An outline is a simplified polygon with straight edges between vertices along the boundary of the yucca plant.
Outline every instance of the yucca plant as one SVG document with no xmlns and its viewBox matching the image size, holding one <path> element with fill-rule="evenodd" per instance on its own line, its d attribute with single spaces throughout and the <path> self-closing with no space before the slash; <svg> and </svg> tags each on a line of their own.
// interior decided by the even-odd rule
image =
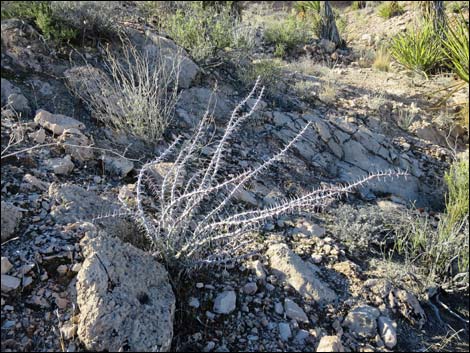
<svg viewBox="0 0 470 353">
<path fill-rule="evenodd" d="M 460 13 L 455 19 L 455 20 L 449 23 L 445 29 L 445 39 L 442 39 L 443 53 L 448 60 L 450 68 L 458 75 L 458 77 L 469 84 L 469 27 L 462 13 Z"/>
<path fill-rule="evenodd" d="M 408 28 L 405 33 L 401 33 L 392 38 L 390 49 L 390 53 L 395 60 L 405 67 L 416 72 L 423 74 L 426 76 L 443 63 L 444 55 L 442 52 L 441 41 L 440 37 L 435 32 L 432 23 L 424 21 L 421 25 Z"/>
</svg>

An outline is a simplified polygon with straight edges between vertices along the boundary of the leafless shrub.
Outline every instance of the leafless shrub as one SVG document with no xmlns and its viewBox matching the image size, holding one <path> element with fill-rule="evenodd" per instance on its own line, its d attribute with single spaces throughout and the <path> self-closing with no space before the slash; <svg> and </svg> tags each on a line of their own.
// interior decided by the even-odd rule
<svg viewBox="0 0 470 353">
<path fill-rule="evenodd" d="M 326 206 L 332 199 L 349 192 L 372 179 L 380 177 L 407 175 L 403 172 L 390 172 L 374 174 L 352 184 L 320 188 L 298 197 L 278 201 L 276 205 L 262 209 L 257 209 L 236 213 L 230 206 L 235 195 L 245 184 L 285 157 L 288 150 L 298 142 L 310 127 L 310 122 L 283 148 L 267 160 L 234 176 L 223 177 L 221 172 L 228 159 L 225 153 L 229 141 L 240 127 L 253 114 L 265 88 L 262 88 L 256 98 L 256 103 L 245 113 L 241 112 L 248 100 L 256 96 L 258 80 L 251 92 L 233 111 L 222 136 L 217 140 L 208 160 L 201 161 L 201 151 L 210 132 L 209 111 L 204 115 L 194 133 L 187 141 L 183 142 L 177 139 L 161 156 L 143 166 L 139 173 L 136 186 L 136 198 L 134 214 L 160 257 L 172 268 L 192 269 L 205 264 L 219 264 L 250 253 L 247 249 L 257 240 L 253 233 L 266 220 L 285 213 L 296 213 L 315 212 L 319 207 Z M 164 162 L 178 149 L 173 163 Z"/>
</svg>

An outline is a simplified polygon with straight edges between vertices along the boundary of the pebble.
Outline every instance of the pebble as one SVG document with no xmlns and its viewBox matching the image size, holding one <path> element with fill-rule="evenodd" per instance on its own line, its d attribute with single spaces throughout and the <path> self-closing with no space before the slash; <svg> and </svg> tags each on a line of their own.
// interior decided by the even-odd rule
<svg viewBox="0 0 470 353">
<path fill-rule="evenodd" d="M 257 283 L 252 282 L 248 282 L 250 283 L 245 284 L 243 288 L 243 292 L 246 294 L 250 295 L 255 294 L 258 288 L 256 284 Z"/>
<path fill-rule="evenodd" d="M 288 323 L 279 323 L 278 328 L 279 326 L 279 336 L 282 341 L 288 341 L 291 337 L 292 335 L 290 327 Z"/>
<path fill-rule="evenodd" d="M 200 304 L 199 300 L 197 298 L 193 297 L 191 297 L 189 301 L 189 306 L 195 308 L 199 308 Z"/>
<path fill-rule="evenodd" d="M 308 317 L 300 306 L 298 306 L 295 302 L 288 298 L 286 298 L 284 302 L 284 307 L 287 317 L 298 322 L 309 323 Z"/>
<path fill-rule="evenodd" d="M 214 312 L 221 314 L 228 314 L 235 310 L 236 306 L 236 295 L 235 291 L 224 291 L 217 296 L 214 302 L 214 306 L 213 308 Z"/>
</svg>

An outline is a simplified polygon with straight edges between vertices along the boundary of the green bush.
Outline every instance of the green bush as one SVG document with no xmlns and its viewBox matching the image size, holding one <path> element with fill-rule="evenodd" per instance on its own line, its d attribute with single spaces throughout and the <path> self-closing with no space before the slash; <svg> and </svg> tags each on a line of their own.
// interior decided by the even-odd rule
<svg viewBox="0 0 470 353">
<path fill-rule="evenodd" d="M 261 59 L 253 62 L 247 69 L 243 71 L 242 80 L 244 82 L 252 82 L 260 77 L 261 82 L 266 88 L 273 85 L 275 86 L 279 79 L 281 72 L 281 63 L 279 59 Z"/>
<path fill-rule="evenodd" d="M 210 6 L 205 6 L 203 1 L 196 1 L 192 2 L 184 2 L 162 10 L 156 13 L 161 29 L 165 32 L 179 45 L 188 50 L 196 61 L 201 62 L 206 62 L 212 59 L 221 59 L 220 52 L 233 50 L 247 52 L 251 49 L 252 45 L 253 36 L 250 29 L 242 26 L 238 17 L 234 17 L 231 2 Z"/>
<path fill-rule="evenodd" d="M 46 39 L 68 42 L 76 38 L 78 34 L 77 30 L 71 27 L 60 18 L 56 16 L 53 12 L 50 1 L 12 1 L 2 7 L 1 19 L 10 18 L 17 18 L 31 20 L 39 29 Z"/>
<path fill-rule="evenodd" d="M 405 67 L 409 69 L 426 75 L 442 64 L 444 57 L 441 47 L 441 39 L 435 32 L 432 23 L 425 22 L 420 26 L 410 27 L 403 33 L 401 33 L 392 38 L 390 52 L 393 58 Z"/>
<path fill-rule="evenodd" d="M 381 4 L 378 8 L 378 15 L 383 18 L 387 19 L 391 18 L 395 16 L 398 16 L 404 13 L 404 8 L 400 5 L 399 5 L 397 1 L 386 1 Z"/>
<path fill-rule="evenodd" d="M 267 43 L 275 46 L 275 56 L 282 57 L 289 54 L 296 48 L 307 43 L 309 38 L 311 37 L 311 31 L 307 22 L 302 20 L 293 13 L 286 18 L 280 21 L 273 21 L 267 24 L 264 33 L 264 37 Z"/>
</svg>

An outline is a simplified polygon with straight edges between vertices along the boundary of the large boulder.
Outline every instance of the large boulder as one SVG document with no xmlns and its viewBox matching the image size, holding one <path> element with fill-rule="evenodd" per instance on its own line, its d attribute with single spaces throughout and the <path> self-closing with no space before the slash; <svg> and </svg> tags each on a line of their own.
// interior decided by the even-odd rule
<svg viewBox="0 0 470 353">
<path fill-rule="evenodd" d="M 165 268 L 149 254 L 105 233 L 89 230 L 80 243 L 85 258 L 77 277 L 77 300 L 80 310 L 80 320 L 78 328 L 78 336 L 88 350 L 97 351 L 169 351 L 173 334 L 173 322 L 175 307 L 175 298 Z"/>
<path fill-rule="evenodd" d="M 337 299 L 337 295 L 324 283 L 318 278 L 317 274 L 320 270 L 315 265 L 305 262 L 285 244 L 276 244 L 269 247 L 267 254 L 270 259 L 270 266 L 275 274 L 295 289 L 306 299 L 313 300 L 321 304 L 331 303 Z"/>
</svg>

